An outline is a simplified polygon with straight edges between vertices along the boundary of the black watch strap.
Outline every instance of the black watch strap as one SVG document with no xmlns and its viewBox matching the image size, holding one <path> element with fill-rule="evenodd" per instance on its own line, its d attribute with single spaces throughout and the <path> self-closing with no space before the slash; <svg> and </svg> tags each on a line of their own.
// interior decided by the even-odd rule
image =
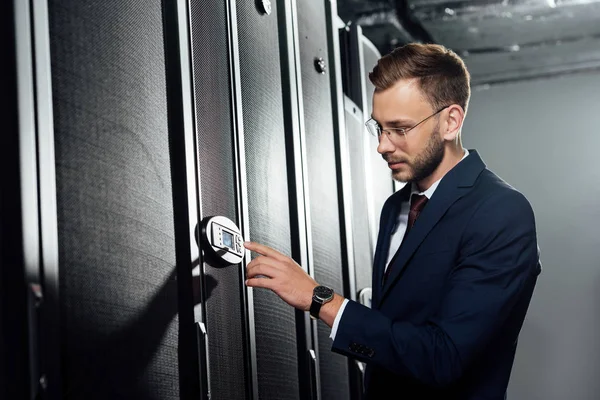
<svg viewBox="0 0 600 400">
<path fill-rule="evenodd" d="M 319 314 L 322 304 L 313 298 L 309 311 L 311 318 L 315 319 L 319 319 Z"/>
</svg>

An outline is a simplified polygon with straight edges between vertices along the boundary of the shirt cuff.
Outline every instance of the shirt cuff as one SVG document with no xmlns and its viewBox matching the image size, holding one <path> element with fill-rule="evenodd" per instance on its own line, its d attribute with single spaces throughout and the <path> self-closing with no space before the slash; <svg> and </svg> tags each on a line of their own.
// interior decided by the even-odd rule
<svg viewBox="0 0 600 400">
<path fill-rule="evenodd" d="M 335 337 L 337 332 L 338 326 L 342 316 L 344 310 L 349 300 L 348 299 L 344 299 L 344 301 L 339 309 L 333 324 L 332 329 L 330 335 L 330 339 L 335 340 Z"/>
</svg>

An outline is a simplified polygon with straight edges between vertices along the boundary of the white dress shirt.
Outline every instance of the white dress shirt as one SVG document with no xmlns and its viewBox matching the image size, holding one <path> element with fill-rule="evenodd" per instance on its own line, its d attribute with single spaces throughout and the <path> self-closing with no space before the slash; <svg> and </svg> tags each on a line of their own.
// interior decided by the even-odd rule
<svg viewBox="0 0 600 400">
<path fill-rule="evenodd" d="M 400 208 L 400 212 L 397 218 L 392 234 L 388 251 L 386 266 L 387 269 L 391 260 L 401 244 L 405 234 L 408 221 L 408 217 L 410 209 L 410 202 L 412 195 L 416 193 L 421 195 L 425 195 L 429 200 L 433 195 L 440 182 L 443 177 L 442 177 L 431 185 L 427 190 L 420 193 L 415 183 L 412 184 L 411 193 L 407 201 L 403 201 Z M 330 338 L 334 340 L 341 317 L 349 299 L 345 299 L 337 314 L 332 327 Z M 468 150 L 464 148 L 464 154 L 461 161 L 465 159 L 469 154 Z"/>
</svg>

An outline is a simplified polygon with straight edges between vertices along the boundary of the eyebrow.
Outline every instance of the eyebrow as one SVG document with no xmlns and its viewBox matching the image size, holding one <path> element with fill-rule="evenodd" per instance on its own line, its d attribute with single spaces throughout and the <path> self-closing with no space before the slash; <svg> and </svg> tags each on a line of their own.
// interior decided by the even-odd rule
<svg viewBox="0 0 600 400">
<path fill-rule="evenodd" d="M 404 127 L 409 126 L 414 123 L 414 122 L 409 119 L 399 119 L 391 121 L 386 121 L 384 122 L 386 123 L 382 124 L 378 121 L 382 126 L 393 127 Z"/>
</svg>

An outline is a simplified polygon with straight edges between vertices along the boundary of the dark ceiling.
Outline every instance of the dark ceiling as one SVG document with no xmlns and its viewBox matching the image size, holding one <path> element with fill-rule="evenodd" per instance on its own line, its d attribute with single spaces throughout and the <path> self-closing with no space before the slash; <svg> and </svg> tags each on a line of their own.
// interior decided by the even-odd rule
<svg viewBox="0 0 600 400">
<path fill-rule="evenodd" d="M 473 85 L 482 85 L 580 72 L 600 71 L 600 0 L 400 0 L 337 0 L 338 14 L 345 23 L 353 23 L 361 26 L 366 37 L 384 54 L 397 46 L 410 41 L 440 43 L 455 51 L 463 57 L 471 73 Z"/>
</svg>

